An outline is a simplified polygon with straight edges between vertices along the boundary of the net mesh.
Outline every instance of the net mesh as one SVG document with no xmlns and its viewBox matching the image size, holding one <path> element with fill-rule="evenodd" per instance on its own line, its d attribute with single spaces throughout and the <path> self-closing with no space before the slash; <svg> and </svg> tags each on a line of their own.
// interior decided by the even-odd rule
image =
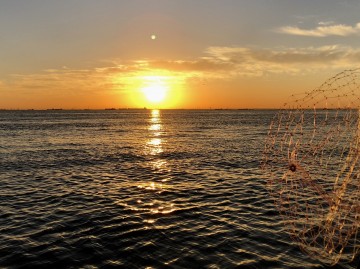
<svg viewBox="0 0 360 269">
<path fill-rule="evenodd" d="M 298 242 L 300 248 L 310 255 L 327 264 L 335 264 L 341 261 L 352 261 L 359 252 L 360 242 L 358 235 L 360 220 L 360 124 L 359 116 L 360 100 L 360 69 L 344 71 L 329 79 L 319 87 L 300 96 L 291 96 L 290 101 L 277 114 L 271 123 L 265 145 L 264 158 L 264 166 L 268 175 L 268 189 L 274 198 L 277 207 L 284 220 L 285 226 L 292 239 Z"/>
</svg>

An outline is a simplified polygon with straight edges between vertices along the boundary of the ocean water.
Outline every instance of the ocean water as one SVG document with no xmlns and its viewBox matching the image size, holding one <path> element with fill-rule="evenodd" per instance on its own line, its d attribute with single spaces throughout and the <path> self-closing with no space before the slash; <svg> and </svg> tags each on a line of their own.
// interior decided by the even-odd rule
<svg viewBox="0 0 360 269">
<path fill-rule="evenodd" d="M 260 168 L 268 127 L 276 111 L 266 110 L 117 110 L 90 111 L 0 111 L 0 268 L 291 268 L 326 268 L 326 266 L 304 254 L 286 233 L 283 221 L 266 189 L 267 174 Z M 350 265 L 340 265 L 335 268 L 354 268 Z"/>
</svg>

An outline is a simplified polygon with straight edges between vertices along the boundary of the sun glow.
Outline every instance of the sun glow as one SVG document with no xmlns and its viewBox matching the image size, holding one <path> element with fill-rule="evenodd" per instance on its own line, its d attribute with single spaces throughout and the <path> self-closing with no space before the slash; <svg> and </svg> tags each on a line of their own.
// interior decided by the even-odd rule
<svg viewBox="0 0 360 269">
<path fill-rule="evenodd" d="M 184 86 L 186 77 L 171 72 L 160 70 L 154 70 L 152 71 L 148 71 L 140 72 L 133 76 L 129 77 L 125 81 L 124 85 L 127 85 L 129 90 L 127 95 L 129 107 L 139 108 L 160 109 L 178 108 L 183 102 Z M 115 83 L 121 83 L 115 80 Z M 124 80 L 120 81 L 123 83 Z"/>
<path fill-rule="evenodd" d="M 172 97 L 168 95 L 171 90 L 171 82 L 169 77 L 163 76 L 142 76 L 142 82 L 141 91 L 143 95 L 143 98 L 147 106 L 164 106 L 168 105 Z"/>
<path fill-rule="evenodd" d="M 147 100 L 153 103 L 157 103 L 161 102 L 165 99 L 167 91 L 167 90 L 166 86 L 156 82 L 152 84 L 151 84 L 143 89 L 143 92 Z"/>
</svg>

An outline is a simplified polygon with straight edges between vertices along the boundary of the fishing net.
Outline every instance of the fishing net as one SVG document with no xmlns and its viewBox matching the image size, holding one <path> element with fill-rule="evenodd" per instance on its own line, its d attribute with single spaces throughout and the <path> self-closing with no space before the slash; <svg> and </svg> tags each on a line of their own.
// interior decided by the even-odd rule
<svg viewBox="0 0 360 269">
<path fill-rule="evenodd" d="M 291 101 L 285 105 L 283 109 L 278 112 L 271 124 L 265 145 L 264 158 L 264 167 L 268 173 L 268 188 L 283 219 L 285 227 L 293 240 L 297 241 L 300 248 L 311 256 L 326 264 L 335 264 L 339 262 L 351 261 L 359 254 L 360 242 L 359 236 L 360 212 L 360 114 L 360 69 L 344 71 L 329 79 L 319 87 L 301 96 L 292 96 Z"/>
</svg>

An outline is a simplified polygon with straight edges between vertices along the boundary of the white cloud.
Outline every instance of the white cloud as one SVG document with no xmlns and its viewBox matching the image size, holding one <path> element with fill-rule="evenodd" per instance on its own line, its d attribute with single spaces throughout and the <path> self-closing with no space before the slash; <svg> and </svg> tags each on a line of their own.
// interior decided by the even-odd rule
<svg viewBox="0 0 360 269">
<path fill-rule="evenodd" d="M 321 25 L 325 25 L 325 26 L 334 24 L 334 21 L 321 21 L 317 24 Z"/>
<path fill-rule="evenodd" d="M 332 22 L 320 22 L 318 27 L 317 27 L 313 29 L 304 29 L 294 26 L 288 26 L 282 27 L 278 29 L 278 32 L 287 34 L 303 36 L 317 37 L 336 36 L 345 36 L 356 35 L 360 34 L 360 23 L 358 23 L 354 26 L 348 25 L 343 24 L 331 25 Z"/>
</svg>

